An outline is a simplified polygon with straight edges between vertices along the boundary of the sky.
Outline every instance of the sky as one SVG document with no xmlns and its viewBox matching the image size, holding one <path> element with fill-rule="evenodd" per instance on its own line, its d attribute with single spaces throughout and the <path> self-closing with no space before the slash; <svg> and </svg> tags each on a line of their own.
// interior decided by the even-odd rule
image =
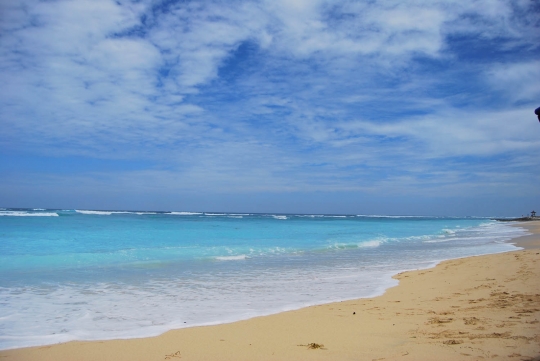
<svg viewBox="0 0 540 361">
<path fill-rule="evenodd" d="M 356 0 L 181 1 L 169 0 L 0 0 L 0 207 L 307 213 L 476 216 L 520 216 L 540 207 L 540 125 L 533 110 L 540 106 L 540 2 L 533 0 Z"/>
</svg>

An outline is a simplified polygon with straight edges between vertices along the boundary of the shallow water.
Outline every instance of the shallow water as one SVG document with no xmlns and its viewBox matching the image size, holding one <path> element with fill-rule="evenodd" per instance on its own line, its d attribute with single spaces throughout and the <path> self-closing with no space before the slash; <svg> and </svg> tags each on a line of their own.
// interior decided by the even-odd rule
<svg viewBox="0 0 540 361">
<path fill-rule="evenodd" d="M 475 255 L 508 251 L 516 248 L 504 241 L 526 234 L 524 229 L 481 218 L 452 218 L 257 214 L 128 212 L 57 210 L 0 210 L 0 349 L 47 344 L 71 340 L 88 340 L 152 336 L 174 328 L 227 322 L 322 303 L 377 295 L 397 283 L 391 276 L 403 270 L 431 267 L 441 260 Z"/>
</svg>

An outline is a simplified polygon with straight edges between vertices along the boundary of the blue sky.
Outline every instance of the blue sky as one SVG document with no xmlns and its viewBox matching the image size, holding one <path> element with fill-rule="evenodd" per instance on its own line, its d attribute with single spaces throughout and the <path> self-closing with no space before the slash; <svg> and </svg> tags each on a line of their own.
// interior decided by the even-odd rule
<svg viewBox="0 0 540 361">
<path fill-rule="evenodd" d="M 26 207 L 316 213 L 471 215 L 520 215 L 540 207 L 540 126 L 533 112 L 540 104 L 540 4 L 529 0 L 497 0 L 325 1 L 313 0 L 233 1 L 16 0 L 0 2 L 0 207 Z"/>
</svg>

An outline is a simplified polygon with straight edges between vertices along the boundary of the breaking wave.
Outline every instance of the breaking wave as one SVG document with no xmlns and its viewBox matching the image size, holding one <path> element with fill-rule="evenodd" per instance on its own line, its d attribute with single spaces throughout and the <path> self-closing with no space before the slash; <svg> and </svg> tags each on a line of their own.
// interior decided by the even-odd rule
<svg viewBox="0 0 540 361">
<path fill-rule="evenodd" d="M 53 212 L 43 212 L 33 213 L 21 211 L 0 211 L 0 216 L 6 216 L 27 217 L 55 217 L 59 216 L 57 213 Z"/>
</svg>

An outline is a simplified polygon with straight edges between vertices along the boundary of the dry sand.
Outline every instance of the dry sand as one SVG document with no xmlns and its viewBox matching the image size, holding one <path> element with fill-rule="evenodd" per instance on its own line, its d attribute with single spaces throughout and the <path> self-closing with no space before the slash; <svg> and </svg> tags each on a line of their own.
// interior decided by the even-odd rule
<svg viewBox="0 0 540 361">
<path fill-rule="evenodd" d="M 399 286 L 390 289 L 382 296 L 371 299 L 362 299 L 318 306 L 223 325 L 175 330 L 153 338 L 91 342 L 72 342 L 50 346 L 0 351 L 0 360 L 40 360 L 69 361 L 86 360 L 143 361 L 162 360 L 414 360 L 532 360 L 540 356 L 540 222 L 528 222 L 521 224 L 536 234 L 513 241 L 527 249 L 519 251 L 447 261 L 429 270 L 405 272 L 395 276 L 400 282 Z"/>
</svg>

